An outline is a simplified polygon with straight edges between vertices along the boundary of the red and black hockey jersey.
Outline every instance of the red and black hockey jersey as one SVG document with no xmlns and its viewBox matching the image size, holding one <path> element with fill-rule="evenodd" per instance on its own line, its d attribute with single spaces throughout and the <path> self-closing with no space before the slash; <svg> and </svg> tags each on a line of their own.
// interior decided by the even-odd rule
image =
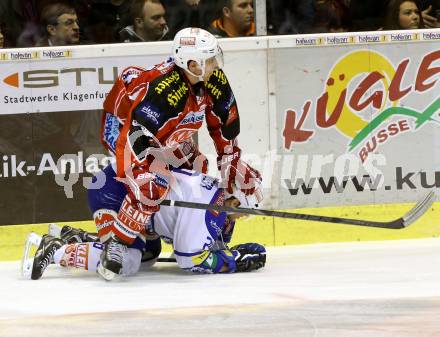
<svg viewBox="0 0 440 337">
<path fill-rule="evenodd" d="M 125 69 L 118 78 L 111 90 L 104 103 L 104 111 L 102 127 L 102 143 L 108 150 L 116 155 L 118 164 L 118 176 L 124 176 L 123 169 L 128 163 L 120 166 L 123 161 L 123 153 L 128 141 L 132 154 L 131 165 L 140 165 L 145 158 L 145 150 L 151 146 L 161 146 L 172 148 L 190 139 L 193 134 L 198 130 L 206 119 L 208 130 L 215 144 L 216 150 L 219 155 L 224 154 L 226 146 L 236 146 L 236 138 L 240 130 L 239 117 L 235 98 L 226 76 L 222 70 L 216 70 L 207 83 L 200 82 L 195 85 L 191 85 L 181 69 L 175 65 L 172 59 L 147 70 L 137 67 L 130 67 Z"/>
</svg>

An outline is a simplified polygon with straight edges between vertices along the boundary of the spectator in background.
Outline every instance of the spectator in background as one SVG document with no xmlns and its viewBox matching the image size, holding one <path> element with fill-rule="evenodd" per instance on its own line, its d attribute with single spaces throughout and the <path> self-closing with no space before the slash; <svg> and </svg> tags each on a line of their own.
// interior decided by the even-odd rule
<svg viewBox="0 0 440 337">
<path fill-rule="evenodd" d="M 208 30 L 217 37 L 228 37 L 251 36 L 255 34 L 253 0 L 223 0 L 221 3 L 220 12 L 218 18 L 214 20 Z"/>
<path fill-rule="evenodd" d="M 46 3 L 45 0 L 18 0 L 0 0 L 0 20 L 3 24 L 4 43 L 5 47 L 25 47 L 34 46 L 35 44 L 41 37 L 39 25 L 39 11 L 41 4 Z"/>
<path fill-rule="evenodd" d="M 315 20 L 313 29 L 308 32 L 315 33 L 325 33 L 329 32 L 331 33 L 346 32 L 350 30 L 351 26 L 351 18 L 350 14 L 349 9 L 343 0 L 320 0 L 315 2 L 314 9 L 315 7 Z"/>
<path fill-rule="evenodd" d="M 124 28 L 119 32 L 120 42 L 137 42 L 158 41 L 166 39 L 168 28 L 165 16 L 166 14 L 165 9 L 160 0 L 133 0 L 130 10 L 130 14 L 133 24 Z"/>
<path fill-rule="evenodd" d="M 169 34 L 173 36 L 180 30 L 184 28 L 191 27 L 198 27 L 203 28 L 201 23 L 202 15 L 203 15 L 199 10 L 200 0 L 178 0 L 174 1 L 170 0 L 164 0 L 164 5 L 168 14 L 168 19 L 170 30 Z"/>
<path fill-rule="evenodd" d="M 77 1 L 71 5 L 76 9 L 80 22 L 81 33 L 84 33 L 84 40 L 82 37 L 81 42 L 94 43 L 110 43 L 119 42 L 119 31 L 124 27 L 131 24 L 131 21 L 127 21 L 131 2 L 130 0 L 93 0 L 93 3 L 89 6 L 83 3 Z"/>
<path fill-rule="evenodd" d="M 349 8 L 352 24 L 352 31 L 373 31 L 378 29 L 383 26 L 383 19 L 387 10 L 388 0 L 345 0 L 346 4 Z"/>
<path fill-rule="evenodd" d="M 199 4 L 200 0 L 185 0 L 186 3 L 191 6 L 197 6 Z"/>
<path fill-rule="evenodd" d="M 199 19 L 199 0 L 190 0 L 168 1 L 165 0 L 164 3 L 167 13 L 169 13 L 168 18 L 170 29 L 170 35 L 174 36 L 178 31 L 184 28 L 191 27 L 201 27 Z"/>
<path fill-rule="evenodd" d="M 422 11 L 421 13 L 423 21 L 425 28 L 440 28 L 440 0 L 422 0 L 419 2 L 419 7 Z"/>
<path fill-rule="evenodd" d="M 79 32 L 79 23 L 75 9 L 64 3 L 52 3 L 43 8 L 41 15 L 41 22 L 43 26 L 45 35 L 37 44 L 37 46 L 59 46 L 79 44 L 80 35 Z"/>
<path fill-rule="evenodd" d="M 413 29 L 417 29 L 424 28 L 423 18 L 416 2 L 411 0 L 391 0 L 388 6 L 385 21 L 384 29 L 387 30 Z"/>
<path fill-rule="evenodd" d="M 326 28 L 327 28 L 327 32 L 334 33 L 343 32 L 347 32 L 351 30 L 352 24 L 350 13 L 348 8 L 343 1 L 339 0 L 340 1 L 332 1 L 328 9 L 328 16 Z"/>
<path fill-rule="evenodd" d="M 306 33 L 310 31 L 314 21 L 315 16 L 315 12 L 313 4 L 314 0 L 267 0 L 267 10 L 268 34 L 278 34 L 282 35 L 289 34 L 297 34 Z"/>
<path fill-rule="evenodd" d="M 199 27 L 207 30 L 212 21 L 217 15 L 219 3 L 208 0 L 162 0 L 168 14 L 168 21 L 170 30 L 169 35 L 174 36 L 179 31 L 184 28 L 191 27 Z"/>
<path fill-rule="evenodd" d="M 0 48 L 4 48 L 4 36 L 2 31 L 1 24 L 0 25 Z"/>
</svg>

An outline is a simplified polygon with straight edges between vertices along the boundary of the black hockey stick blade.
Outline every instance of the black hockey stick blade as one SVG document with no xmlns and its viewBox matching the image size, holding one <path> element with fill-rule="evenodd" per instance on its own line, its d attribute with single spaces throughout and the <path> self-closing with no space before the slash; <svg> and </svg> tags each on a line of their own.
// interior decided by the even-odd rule
<svg viewBox="0 0 440 337">
<path fill-rule="evenodd" d="M 274 217 L 311 221 L 325 222 L 329 223 L 350 225 L 391 229 L 399 229 L 407 227 L 414 222 L 426 212 L 431 206 L 435 200 L 435 195 L 434 191 L 431 191 L 410 210 L 403 216 L 392 221 L 384 222 L 335 217 L 307 214 L 293 213 L 269 210 L 240 208 L 214 205 L 192 202 L 173 200 L 164 200 L 160 205 L 174 207 L 182 207 L 205 210 L 209 209 L 222 212 L 237 213 L 249 215 L 254 215 Z"/>
<path fill-rule="evenodd" d="M 176 259 L 171 257 L 167 258 L 163 258 L 159 257 L 158 259 L 157 257 L 157 262 L 162 262 L 175 263 L 176 261 Z"/>
</svg>

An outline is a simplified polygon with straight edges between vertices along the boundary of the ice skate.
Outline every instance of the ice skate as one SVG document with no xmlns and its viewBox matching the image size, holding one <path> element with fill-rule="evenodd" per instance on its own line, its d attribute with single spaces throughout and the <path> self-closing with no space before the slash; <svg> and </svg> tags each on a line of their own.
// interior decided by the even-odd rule
<svg viewBox="0 0 440 337">
<path fill-rule="evenodd" d="M 33 263 L 34 257 L 30 257 L 31 251 L 35 246 L 35 250 L 40 244 L 41 240 L 41 236 L 33 232 L 31 232 L 27 237 L 24 245 L 24 249 L 22 258 L 21 263 L 21 271 L 22 277 L 26 279 L 30 279 L 31 277 Z"/>
<path fill-rule="evenodd" d="M 95 234 L 89 233 L 81 229 L 74 228 L 70 226 L 66 225 L 62 227 L 60 234 L 60 238 L 67 243 L 72 243 L 93 242 L 98 242 L 99 240 L 98 236 Z"/>
<path fill-rule="evenodd" d="M 60 248 L 65 244 L 62 240 L 46 234 L 42 237 L 41 241 L 37 250 L 33 261 L 33 265 L 31 275 L 31 279 L 35 280 L 40 279 L 48 265 L 53 262 L 53 257 L 56 251 Z"/>
<path fill-rule="evenodd" d="M 122 266 L 123 256 L 126 252 L 127 246 L 111 238 L 106 244 L 104 250 L 101 255 L 100 263 L 98 267 L 98 273 L 105 279 L 109 281 L 113 279 L 122 273 Z"/>
</svg>

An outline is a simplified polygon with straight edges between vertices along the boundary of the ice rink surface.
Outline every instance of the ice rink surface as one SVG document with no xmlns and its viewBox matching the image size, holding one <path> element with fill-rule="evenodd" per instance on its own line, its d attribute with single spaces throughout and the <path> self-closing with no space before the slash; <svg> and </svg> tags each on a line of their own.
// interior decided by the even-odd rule
<svg viewBox="0 0 440 337">
<path fill-rule="evenodd" d="M 176 264 L 168 263 L 156 264 L 151 270 L 142 270 L 138 275 L 115 282 L 106 282 L 91 273 L 67 271 L 59 267 L 51 266 L 39 281 L 24 280 L 19 277 L 19 262 L 0 263 L 0 336 L 14 337 L 59 336 L 118 336 L 127 337 L 136 336 L 163 337 L 174 336 L 209 337 L 272 336 L 319 337 L 405 337 L 440 336 L 440 239 L 417 240 L 329 244 L 289 247 L 269 248 L 266 269 L 257 272 L 225 275 L 192 275 L 179 270 Z"/>
</svg>

